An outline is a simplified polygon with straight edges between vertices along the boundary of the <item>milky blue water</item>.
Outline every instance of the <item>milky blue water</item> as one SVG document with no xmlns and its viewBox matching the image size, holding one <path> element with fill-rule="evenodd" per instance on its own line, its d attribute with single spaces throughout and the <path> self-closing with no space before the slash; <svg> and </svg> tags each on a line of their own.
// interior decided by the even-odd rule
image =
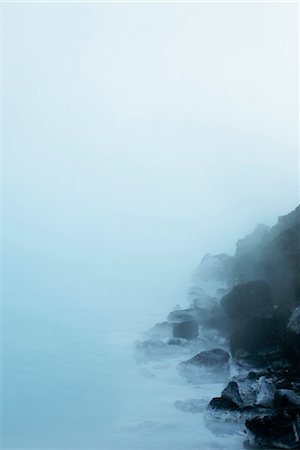
<svg viewBox="0 0 300 450">
<path fill-rule="evenodd" d="M 19 251 L 18 256 L 10 247 L 6 254 L 3 348 L 2 407 L 2 448 L 37 448 L 82 448 L 115 449 L 226 448 L 229 442 L 239 448 L 242 441 L 240 436 L 218 437 L 205 427 L 203 414 L 190 414 L 177 410 L 173 405 L 174 401 L 189 398 L 210 398 L 222 389 L 221 385 L 208 384 L 196 389 L 181 379 L 170 361 L 152 364 L 150 374 L 143 371 L 133 358 L 133 344 L 141 332 L 167 315 L 169 304 L 158 296 L 166 293 L 161 282 L 158 290 L 145 286 L 142 293 L 142 283 L 120 275 L 120 287 L 101 277 L 92 277 L 89 271 L 90 266 L 71 267 L 59 260 L 51 263 L 43 261 L 40 253 L 30 254 Z M 130 301 L 129 292 L 135 297 L 136 302 Z M 139 305 L 136 301 L 138 295 L 143 300 Z M 47 255 L 52 254 L 48 247 Z"/>
</svg>

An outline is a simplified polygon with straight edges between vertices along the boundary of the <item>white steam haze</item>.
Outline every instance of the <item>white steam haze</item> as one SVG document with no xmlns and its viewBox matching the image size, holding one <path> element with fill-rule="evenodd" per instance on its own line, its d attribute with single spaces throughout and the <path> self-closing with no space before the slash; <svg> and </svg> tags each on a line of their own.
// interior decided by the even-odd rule
<svg viewBox="0 0 300 450">
<path fill-rule="evenodd" d="M 120 448 L 120 442 L 129 448 L 170 448 L 172 438 L 188 448 L 188 432 L 196 422 L 195 417 L 181 415 L 186 427 L 179 440 L 168 395 L 185 387 L 143 379 L 137 374 L 131 353 L 131 344 L 141 331 L 165 317 L 171 307 L 179 303 L 185 305 L 185 295 L 192 273 L 205 253 L 234 252 L 236 240 L 251 232 L 258 222 L 273 225 L 278 216 L 290 212 L 299 202 L 298 128 L 298 6 L 294 3 L 7 3 L 3 5 L 4 65 L 4 265 L 3 448 Z M 131 435 L 117 439 L 116 434 L 134 415 L 137 422 L 149 424 L 142 441 L 137 443 Z M 153 414 L 158 422 L 172 425 L 154 429 L 158 441 L 151 441 Z"/>
</svg>

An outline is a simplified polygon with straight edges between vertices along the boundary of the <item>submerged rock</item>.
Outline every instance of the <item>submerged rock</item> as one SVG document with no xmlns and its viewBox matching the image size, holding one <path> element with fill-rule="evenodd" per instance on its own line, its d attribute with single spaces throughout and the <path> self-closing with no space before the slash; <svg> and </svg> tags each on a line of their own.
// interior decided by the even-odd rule
<svg viewBox="0 0 300 450">
<path fill-rule="evenodd" d="M 183 338 L 189 340 L 191 340 L 198 337 L 199 333 L 199 327 L 196 321 L 194 320 L 185 320 L 185 321 L 173 324 L 173 337 L 178 338 Z"/>
<path fill-rule="evenodd" d="M 164 322 L 158 323 L 148 330 L 143 334 L 145 338 L 152 339 L 161 339 L 170 338 L 172 335 L 172 326 L 169 322 L 165 321 Z"/>
<path fill-rule="evenodd" d="M 174 402 L 174 406 L 178 409 L 183 410 L 181 411 L 192 413 L 196 413 L 203 412 L 205 408 L 207 405 L 207 401 L 204 399 L 188 399 L 182 401 L 178 400 Z"/>
<path fill-rule="evenodd" d="M 178 366 L 178 370 L 180 375 L 186 378 L 189 382 L 196 383 L 200 383 L 207 378 L 208 371 L 212 380 L 222 381 L 227 374 L 229 355 L 227 352 L 221 349 L 212 349 L 214 350 L 203 351 L 196 355 L 192 358 L 186 361 L 182 361 Z"/>
<path fill-rule="evenodd" d="M 227 412 L 234 411 L 240 411 L 241 408 L 233 401 L 228 398 L 224 397 L 216 397 L 211 400 L 209 404 L 209 408 L 213 409 L 222 410 Z"/>
<path fill-rule="evenodd" d="M 193 365 L 200 366 L 208 368 L 219 368 L 227 365 L 230 356 L 229 353 L 224 350 L 220 349 L 214 349 L 210 350 L 201 352 L 190 359 L 181 363 L 187 365 Z"/>
<path fill-rule="evenodd" d="M 175 310 L 169 313 L 168 318 L 167 318 L 169 322 L 174 323 L 178 323 L 186 321 L 196 321 L 198 325 L 205 323 L 206 320 L 209 315 L 209 311 L 204 308 L 194 307 L 192 308 Z"/>
</svg>

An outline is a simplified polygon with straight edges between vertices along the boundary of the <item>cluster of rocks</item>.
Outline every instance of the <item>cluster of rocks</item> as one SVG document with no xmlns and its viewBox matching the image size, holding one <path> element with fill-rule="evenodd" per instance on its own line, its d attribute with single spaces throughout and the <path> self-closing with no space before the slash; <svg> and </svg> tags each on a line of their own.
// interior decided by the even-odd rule
<svg viewBox="0 0 300 450">
<path fill-rule="evenodd" d="M 300 220 L 300 205 L 293 212 L 280 218 L 272 229 L 260 224 L 252 234 L 237 243 L 236 254 L 231 257 L 227 255 L 206 255 L 195 274 L 200 283 L 196 282 L 190 291 L 191 305 L 188 309 L 177 309 L 171 312 L 166 321 L 149 330 L 145 340 L 137 344 L 137 351 L 148 358 L 169 354 L 171 349 L 177 354 L 192 356 L 178 364 L 179 373 L 191 382 L 196 382 L 209 373 L 211 377 L 227 377 L 228 383 L 220 396 L 212 399 L 207 407 L 207 412 L 215 419 L 225 421 L 244 420 L 247 439 L 245 446 L 253 448 L 300 448 Z M 194 399 L 191 404 L 194 412 L 204 406 Z M 191 405 L 180 402 L 177 406 L 184 410 Z"/>
</svg>

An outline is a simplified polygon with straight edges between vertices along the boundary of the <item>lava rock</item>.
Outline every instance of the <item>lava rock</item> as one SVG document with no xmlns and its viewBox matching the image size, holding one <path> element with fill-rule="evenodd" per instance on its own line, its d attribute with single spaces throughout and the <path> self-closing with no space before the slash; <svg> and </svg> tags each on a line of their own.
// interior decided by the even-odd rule
<svg viewBox="0 0 300 450">
<path fill-rule="evenodd" d="M 281 327 L 275 318 L 253 317 L 247 324 L 234 332 L 233 333 L 230 338 L 230 348 L 232 355 L 237 362 L 246 363 L 258 367 L 264 367 L 272 364 L 281 359 L 285 358 L 285 345 L 284 338 Z"/>
<path fill-rule="evenodd" d="M 297 334 L 295 335 L 300 335 L 300 307 L 296 307 L 290 317 L 287 325 L 287 329 L 293 333 Z"/>
<path fill-rule="evenodd" d="M 222 392 L 221 397 L 225 399 L 229 400 L 234 403 L 240 408 L 243 408 L 244 406 L 243 400 L 242 400 L 238 385 L 236 381 L 231 381 Z"/>
<path fill-rule="evenodd" d="M 268 317 L 272 314 L 273 309 L 270 286 L 263 280 L 257 280 L 235 286 L 231 292 L 222 298 L 221 304 L 233 321 L 238 323 L 239 327 L 253 317 Z"/>
<path fill-rule="evenodd" d="M 300 395 L 296 394 L 293 390 L 287 389 L 279 389 L 276 393 L 275 402 L 276 400 L 276 407 L 279 408 L 287 408 L 300 407 Z"/>
<path fill-rule="evenodd" d="M 173 337 L 176 338 L 183 338 L 189 340 L 191 340 L 198 337 L 199 333 L 199 327 L 196 321 L 194 320 L 187 320 L 182 322 L 173 324 Z"/>
<path fill-rule="evenodd" d="M 229 316 L 228 315 L 220 305 L 216 305 L 211 311 L 210 310 L 205 321 L 203 325 L 204 329 L 212 329 L 216 330 L 220 332 L 222 336 L 228 337 L 230 334 L 232 330 L 232 322 Z"/>
<path fill-rule="evenodd" d="M 300 409 L 284 411 L 276 412 L 270 416 L 266 416 L 261 418 L 258 417 L 246 420 L 245 425 L 249 444 L 266 448 L 278 448 L 291 449 L 300 448 Z"/>
<path fill-rule="evenodd" d="M 211 349 L 213 350 L 203 351 L 196 355 L 192 358 L 188 360 L 181 363 L 181 364 L 203 366 L 207 368 L 217 368 L 227 366 L 230 355 L 225 351 L 221 349 Z"/>
<path fill-rule="evenodd" d="M 229 411 L 238 411 L 241 409 L 240 408 L 236 403 L 229 399 L 224 397 L 214 397 L 210 402 L 208 406 L 209 408 L 218 410 Z"/>
<path fill-rule="evenodd" d="M 256 398 L 255 404 L 264 407 L 269 408 L 273 407 L 275 394 L 276 390 L 275 386 L 272 380 L 267 378 L 263 376 L 259 378 L 258 382 Z"/>
</svg>

